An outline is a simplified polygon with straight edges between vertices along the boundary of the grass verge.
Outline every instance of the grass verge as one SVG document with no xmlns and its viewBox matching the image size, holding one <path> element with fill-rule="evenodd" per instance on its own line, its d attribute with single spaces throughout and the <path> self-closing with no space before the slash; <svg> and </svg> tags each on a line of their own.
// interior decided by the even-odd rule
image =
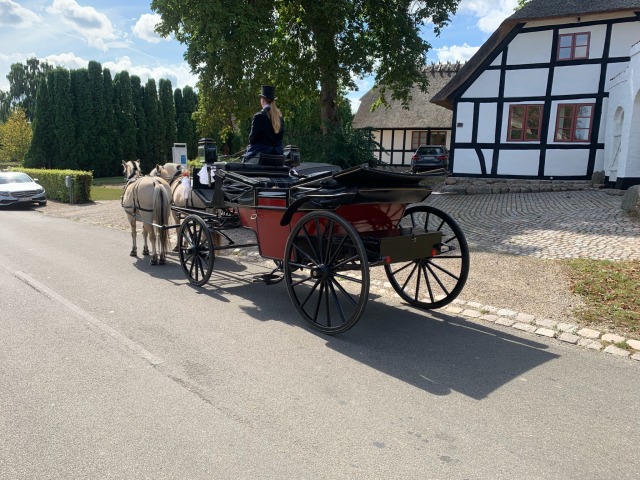
<svg viewBox="0 0 640 480">
<path fill-rule="evenodd" d="M 95 201 L 106 200 L 120 200 L 123 192 L 123 181 L 122 177 L 110 177 L 106 178 L 94 178 L 91 190 L 91 200 Z"/>
<path fill-rule="evenodd" d="M 584 306 L 575 311 L 576 317 L 587 325 L 601 326 L 617 332 L 628 333 L 637 337 L 640 333 L 640 261 L 607 261 L 576 259 L 568 262 L 570 269 L 570 279 L 572 291 L 581 296 L 584 302 Z"/>
</svg>

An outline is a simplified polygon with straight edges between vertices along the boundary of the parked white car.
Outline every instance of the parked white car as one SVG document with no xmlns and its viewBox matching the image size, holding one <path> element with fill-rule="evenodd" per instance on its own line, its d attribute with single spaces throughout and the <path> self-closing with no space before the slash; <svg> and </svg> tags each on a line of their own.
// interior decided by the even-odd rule
<svg viewBox="0 0 640 480">
<path fill-rule="evenodd" d="M 41 206 L 45 206 L 47 202 L 45 189 L 27 174 L 20 172 L 10 172 L 0 172 L 0 206 L 18 204 L 32 204 L 36 203 Z"/>
</svg>

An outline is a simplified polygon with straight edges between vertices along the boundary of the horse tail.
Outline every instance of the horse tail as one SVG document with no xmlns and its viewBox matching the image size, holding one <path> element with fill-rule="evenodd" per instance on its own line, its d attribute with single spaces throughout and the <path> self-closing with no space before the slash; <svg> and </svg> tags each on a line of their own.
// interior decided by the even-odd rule
<svg viewBox="0 0 640 480">
<path fill-rule="evenodd" d="M 156 181 L 154 188 L 153 213 L 153 224 L 165 226 L 169 224 L 170 205 L 170 201 L 164 187 Z M 170 248 L 168 228 L 153 227 L 156 228 L 156 238 L 158 238 L 162 249 L 167 252 Z"/>
</svg>

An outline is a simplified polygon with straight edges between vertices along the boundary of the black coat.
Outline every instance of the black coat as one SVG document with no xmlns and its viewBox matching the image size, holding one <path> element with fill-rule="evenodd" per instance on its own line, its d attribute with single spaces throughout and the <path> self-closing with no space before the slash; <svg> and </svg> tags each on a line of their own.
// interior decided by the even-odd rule
<svg viewBox="0 0 640 480">
<path fill-rule="evenodd" d="M 251 131 L 249 137 L 250 145 L 245 155 L 246 159 L 259 153 L 275 154 L 282 155 L 283 151 L 284 122 L 281 116 L 280 121 L 281 127 L 279 132 L 275 133 L 267 112 L 270 110 L 268 105 L 264 109 L 254 115 L 252 122 Z"/>
</svg>

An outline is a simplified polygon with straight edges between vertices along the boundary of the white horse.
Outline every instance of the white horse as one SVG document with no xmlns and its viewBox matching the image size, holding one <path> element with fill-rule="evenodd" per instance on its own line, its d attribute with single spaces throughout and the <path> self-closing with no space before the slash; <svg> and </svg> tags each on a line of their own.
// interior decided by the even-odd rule
<svg viewBox="0 0 640 480">
<path fill-rule="evenodd" d="M 150 255 L 147 241 L 148 236 L 152 244 L 151 263 L 153 265 L 166 263 L 166 254 L 170 247 L 168 230 L 161 227 L 169 224 L 171 190 L 169 184 L 161 177 L 141 176 L 139 161 L 123 162 L 123 174 L 127 183 L 124 188 L 122 200 L 122 205 L 131 225 L 132 245 L 131 256 L 137 256 L 137 235 L 136 222 L 140 220 L 143 224 L 142 234 L 144 242 L 143 255 Z"/>
</svg>

